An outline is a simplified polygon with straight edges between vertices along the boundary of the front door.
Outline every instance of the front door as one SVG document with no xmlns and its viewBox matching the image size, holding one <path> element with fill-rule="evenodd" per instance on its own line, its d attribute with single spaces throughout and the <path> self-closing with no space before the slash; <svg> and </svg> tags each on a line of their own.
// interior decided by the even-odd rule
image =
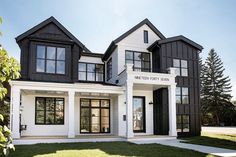
<svg viewBox="0 0 236 157">
<path fill-rule="evenodd" d="M 133 128 L 134 132 L 145 132 L 145 97 L 133 97 Z"/>
</svg>

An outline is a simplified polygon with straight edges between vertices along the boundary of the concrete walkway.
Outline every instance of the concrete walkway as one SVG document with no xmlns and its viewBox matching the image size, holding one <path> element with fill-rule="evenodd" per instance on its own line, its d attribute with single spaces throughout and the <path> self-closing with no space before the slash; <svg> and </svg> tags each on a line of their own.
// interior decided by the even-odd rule
<svg viewBox="0 0 236 157">
<path fill-rule="evenodd" d="M 133 141 L 133 143 L 138 144 L 146 144 L 155 143 L 168 146 L 176 147 L 186 149 L 188 149 L 200 152 L 207 154 L 209 154 L 222 157 L 235 157 L 236 155 L 236 150 L 232 150 L 228 149 L 219 148 L 207 146 L 193 144 L 183 143 L 179 142 L 182 140 L 171 140 L 157 141 L 149 140 L 151 141 L 145 140 L 147 141 Z"/>
</svg>

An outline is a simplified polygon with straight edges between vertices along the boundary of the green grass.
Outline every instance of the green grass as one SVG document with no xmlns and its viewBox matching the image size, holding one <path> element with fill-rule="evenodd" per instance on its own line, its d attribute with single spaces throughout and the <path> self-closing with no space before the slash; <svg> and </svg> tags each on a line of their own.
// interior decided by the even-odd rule
<svg viewBox="0 0 236 157">
<path fill-rule="evenodd" d="M 203 145 L 217 147 L 223 148 L 236 150 L 236 134 L 221 134 L 209 133 L 203 132 L 201 136 L 187 138 L 183 138 L 181 139 L 186 140 L 185 143 L 189 143 Z"/>
<path fill-rule="evenodd" d="M 157 156 L 166 157 L 190 157 L 188 156 L 195 157 L 205 157 L 210 155 L 203 154 L 198 152 L 182 149 L 154 144 L 139 145 L 126 142 L 101 142 L 97 143 L 72 143 L 50 144 L 23 145 L 16 146 L 16 151 L 10 153 L 9 157 L 81 157 L 103 157 L 110 156 L 117 157 L 126 156 L 149 157 L 159 157 Z"/>
</svg>

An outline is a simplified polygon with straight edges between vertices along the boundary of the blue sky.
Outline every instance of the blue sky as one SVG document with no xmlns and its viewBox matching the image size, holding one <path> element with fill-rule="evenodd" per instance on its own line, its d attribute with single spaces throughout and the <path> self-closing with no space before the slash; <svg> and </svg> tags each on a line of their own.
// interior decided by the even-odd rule
<svg viewBox="0 0 236 157">
<path fill-rule="evenodd" d="M 53 16 L 60 22 L 85 45 L 92 51 L 103 53 L 110 43 L 114 39 L 145 18 L 147 18 L 167 37 L 179 35 L 183 35 L 202 45 L 204 49 L 201 55 L 204 59 L 211 48 L 215 48 L 224 63 L 225 69 L 225 74 L 230 76 L 233 87 L 233 94 L 235 100 L 236 98 L 236 54 L 234 46 L 236 39 L 236 0 L 230 0 L 225 1 L 219 0 L 197 0 L 193 1 L 187 0 L 167 0 L 163 1 L 157 0 L 86 0 L 82 1 L 76 0 L 7 0 L 1 0 L 0 5 L 0 14 L 3 18 L 3 23 L 0 27 L 0 31 L 4 34 L 0 39 L 0 43 L 4 48 L 8 50 L 9 54 L 19 59 L 20 50 L 15 41 L 15 37 L 26 31 L 37 24 L 51 16 Z"/>
</svg>

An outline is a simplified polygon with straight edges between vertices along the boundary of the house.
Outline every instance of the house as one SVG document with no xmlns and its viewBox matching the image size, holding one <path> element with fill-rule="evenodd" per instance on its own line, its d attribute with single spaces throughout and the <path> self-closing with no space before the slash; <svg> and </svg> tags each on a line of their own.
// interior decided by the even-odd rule
<svg viewBox="0 0 236 157">
<path fill-rule="evenodd" d="M 83 135 L 113 135 L 130 139 L 136 136 L 155 135 L 164 135 L 173 137 L 180 136 L 192 136 L 199 135 L 201 130 L 200 119 L 199 86 L 199 54 L 203 47 L 187 38 L 183 36 L 179 36 L 167 38 L 147 19 L 145 19 L 113 41 L 111 43 L 104 54 L 93 53 L 62 25 L 53 16 L 17 37 L 16 41 L 21 50 L 20 62 L 21 64 L 21 79 L 11 81 L 11 127 L 14 139 L 19 139 L 25 137 L 41 137 L 62 136 L 70 138 L 76 138 Z"/>
</svg>

